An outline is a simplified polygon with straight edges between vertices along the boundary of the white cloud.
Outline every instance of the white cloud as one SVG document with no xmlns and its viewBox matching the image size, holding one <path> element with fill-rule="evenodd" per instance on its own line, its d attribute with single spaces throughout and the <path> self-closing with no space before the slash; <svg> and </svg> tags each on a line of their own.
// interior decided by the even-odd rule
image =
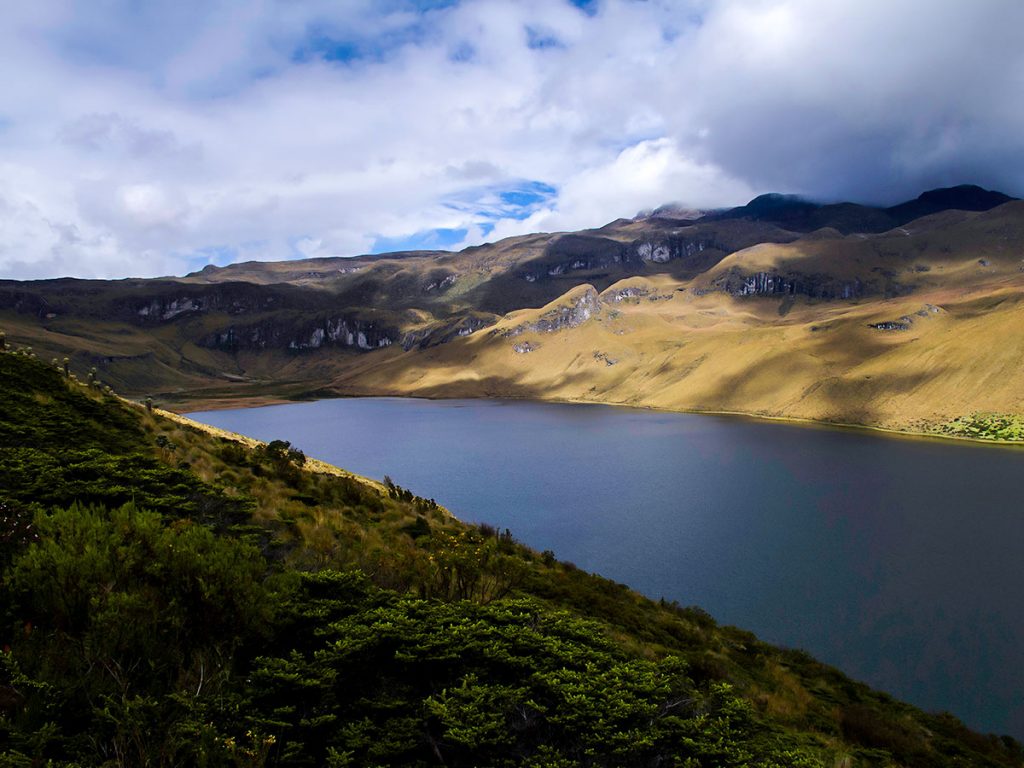
<svg viewBox="0 0 1024 768">
<path fill-rule="evenodd" d="M 520 221 L 505 219 L 484 237 L 478 233 L 471 239 L 467 238 L 466 245 L 534 232 L 567 231 L 598 226 L 620 217 L 633 215 L 642 209 L 663 203 L 674 202 L 696 207 L 722 207 L 750 199 L 754 193 L 745 183 L 726 176 L 714 166 L 697 162 L 683 154 L 673 140 L 665 138 L 640 142 L 623 150 L 613 159 L 602 165 L 586 169 L 572 177 L 561 189 L 556 205 L 540 210 Z"/>
<path fill-rule="evenodd" d="M 300 2 L 112 3 L 103 15 L 81 0 L 48 0 L 9 8 L 0 35 L 0 67 L 18 76 L 0 78 L 0 167 L 0 277 L 114 276 L 181 273 L 211 254 L 253 258 L 356 254 L 383 237 L 396 240 L 434 228 L 467 229 L 466 243 L 537 229 L 591 227 L 671 200 L 702 207 L 741 203 L 754 194 L 775 189 L 821 196 L 893 200 L 938 184 L 974 181 L 1021 195 L 1024 166 L 1024 51 L 1018 43 L 1024 8 L 1017 0 L 914 0 L 894 5 L 876 0 L 695 0 L 691 2 L 604 0 L 591 16 L 559 0 L 469 0 L 422 14 L 405 2 Z M 558 189 L 521 221 L 495 195 L 533 180 Z"/>
</svg>

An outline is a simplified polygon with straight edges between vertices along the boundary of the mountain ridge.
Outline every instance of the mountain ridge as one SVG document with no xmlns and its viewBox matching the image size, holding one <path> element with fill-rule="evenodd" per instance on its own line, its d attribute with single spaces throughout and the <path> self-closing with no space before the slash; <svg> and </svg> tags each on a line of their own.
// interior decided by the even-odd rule
<svg viewBox="0 0 1024 768">
<path fill-rule="evenodd" d="M 917 198 L 887 207 L 879 207 L 849 202 L 831 203 L 817 203 L 795 195 L 770 193 L 758 196 L 745 205 L 722 212 L 707 214 L 713 221 L 728 218 L 750 218 L 793 227 L 803 232 L 830 227 L 844 234 L 859 232 L 879 233 L 906 224 L 915 219 L 949 210 L 986 211 L 1015 199 L 1001 192 L 988 190 L 976 185 L 964 184 L 951 187 L 937 188 L 923 192 Z"/>
<path fill-rule="evenodd" d="M 975 186 L 934 190 L 888 209 L 808 202 L 784 196 L 761 197 L 738 209 L 681 220 L 655 215 L 576 232 L 524 235 L 455 252 L 422 252 L 234 265 L 172 279 L 105 281 L 0 281 L 0 323 L 14 339 L 97 370 L 122 391 L 178 405 L 341 394 L 504 396 L 581 400 L 685 410 L 729 411 L 945 434 L 952 424 L 976 413 L 1024 413 L 1019 367 L 1007 355 L 1018 347 L 1013 329 L 1024 290 L 1024 204 Z M 601 300 L 585 323 L 555 329 L 538 322 L 540 312 L 584 284 L 600 295 L 622 282 L 636 281 L 637 294 L 616 302 Z M 927 214 L 879 232 L 842 232 L 850 223 L 893 212 Z M 530 329 L 514 341 L 495 332 L 517 312 Z M 981 355 L 986 339 L 1008 354 Z M 983 386 L 964 380 L 969 370 Z"/>
</svg>

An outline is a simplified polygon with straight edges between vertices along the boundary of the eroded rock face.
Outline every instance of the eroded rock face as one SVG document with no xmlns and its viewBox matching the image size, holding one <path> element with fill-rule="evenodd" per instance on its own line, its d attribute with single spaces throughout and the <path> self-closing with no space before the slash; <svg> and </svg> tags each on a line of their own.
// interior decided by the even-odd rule
<svg viewBox="0 0 1024 768">
<path fill-rule="evenodd" d="M 644 286 L 628 286 L 623 288 L 615 290 L 610 289 L 603 294 L 604 300 L 616 303 L 633 299 L 638 300 L 643 297 L 647 297 L 652 292 Z"/>
<path fill-rule="evenodd" d="M 450 274 L 445 277 L 429 281 L 423 288 L 423 293 L 438 292 L 443 292 L 455 284 L 458 275 Z"/>
<path fill-rule="evenodd" d="M 838 280 L 827 276 L 808 276 L 802 275 L 786 276 L 764 272 L 760 272 L 745 278 L 739 288 L 733 291 L 734 295 L 744 296 L 765 295 L 804 295 L 812 298 L 829 299 L 850 299 L 860 297 L 863 292 L 863 286 L 860 280 L 855 278 L 851 281 Z"/>
<path fill-rule="evenodd" d="M 632 303 L 639 303 L 644 297 L 650 302 L 667 300 L 672 298 L 672 293 L 660 294 L 655 292 L 651 289 L 644 286 L 627 286 L 616 290 L 609 289 L 601 294 L 602 301 L 617 303 L 625 302 Z"/>
<path fill-rule="evenodd" d="M 504 332 L 504 337 L 514 337 L 526 332 L 550 333 L 569 328 L 578 327 L 601 311 L 601 301 L 596 289 L 588 285 L 585 290 L 572 302 L 557 307 L 546 312 L 533 322 L 520 325 Z"/>
<path fill-rule="evenodd" d="M 875 330 L 888 331 L 905 331 L 910 330 L 915 321 L 915 318 L 930 318 L 943 312 L 942 308 L 931 304 L 926 304 L 912 315 L 904 315 L 895 320 L 889 320 L 868 324 L 868 327 Z"/>
<path fill-rule="evenodd" d="M 450 342 L 454 339 L 468 336 L 495 323 L 496 318 L 488 318 L 472 316 L 468 316 L 406 333 L 402 338 L 401 342 L 403 349 L 407 351 L 417 347 L 423 349 Z"/>
<path fill-rule="evenodd" d="M 904 317 L 897 321 L 885 321 L 868 325 L 868 327 L 878 330 L 887 331 L 905 331 L 910 329 L 912 320 L 908 317 Z"/>
<path fill-rule="evenodd" d="M 42 318 L 49 312 L 50 306 L 46 299 L 42 296 L 30 291 L 15 289 L 0 290 L 0 309 L 12 310 L 20 314 L 31 314 Z"/>
<path fill-rule="evenodd" d="M 285 285 L 266 286 L 250 283 L 186 284 L 169 280 L 130 280 L 107 284 L 91 281 L 64 278 L 45 282 L 41 291 L 28 291 L 8 281 L 0 281 L 0 309 L 11 309 L 20 313 L 35 313 L 41 320 L 56 315 L 123 321 L 142 326 L 151 326 L 177 322 L 186 318 L 208 313 L 220 313 L 234 316 L 255 315 L 287 309 L 310 311 L 324 310 L 331 298 L 326 292 L 314 292 Z"/>
<path fill-rule="evenodd" d="M 682 259 L 699 255 L 708 249 L 720 248 L 713 239 L 705 237 L 671 237 L 657 240 L 641 240 L 633 243 L 633 252 L 637 261 L 644 262 L 665 263 L 672 260 Z"/>
<path fill-rule="evenodd" d="M 528 282 L 535 282 L 568 274 L 575 271 L 606 269 L 616 265 L 626 265 L 641 266 L 645 263 L 663 264 L 674 260 L 699 258 L 707 250 L 716 249 L 725 251 L 725 247 L 709 236 L 695 235 L 674 235 L 636 240 L 631 243 L 622 243 L 606 238 L 581 235 L 564 235 L 552 241 L 545 249 L 543 257 L 520 273 L 520 277 Z"/>
<path fill-rule="evenodd" d="M 524 280 L 532 282 L 560 276 L 574 271 L 598 269 L 603 269 L 627 260 L 628 246 L 612 239 L 591 235 L 567 234 L 552 239 L 545 247 L 542 257 L 529 265 L 518 275 Z"/>
<path fill-rule="evenodd" d="M 169 320 L 182 314 L 200 311 L 204 310 L 204 303 L 202 299 L 195 299 L 188 297 L 167 299 L 154 299 L 136 310 L 138 317 L 145 319 Z"/>
<path fill-rule="evenodd" d="M 128 299 L 122 311 L 135 323 L 146 325 L 167 323 L 186 315 L 217 311 L 232 314 L 245 314 L 283 308 L 284 301 L 273 293 L 254 286 L 218 286 L 214 288 L 187 289 L 148 297 Z"/>
<path fill-rule="evenodd" d="M 137 324 L 150 325 L 171 322 L 184 317 L 205 313 L 220 312 L 232 315 L 254 314 L 282 309 L 292 306 L 302 308 L 301 300 L 267 287 L 252 284 L 227 283 L 211 286 L 189 286 L 179 285 L 165 288 L 162 292 L 148 295 L 126 297 L 120 300 L 115 308 L 116 315 Z"/>
<path fill-rule="evenodd" d="M 389 346 L 394 342 L 395 334 L 371 321 L 366 321 L 356 318 L 333 317 L 319 320 L 302 320 L 296 323 L 291 323 L 283 319 L 269 319 L 253 324 L 242 326 L 232 326 L 209 335 L 200 341 L 201 346 L 229 351 L 249 350 L 284 349 L 295 351 L 314 350 L 327 346 L 352 348 L 367 351 Z"/>
<path fill-rule="evenodd" d="M 841 279 L 826 275 L 810 275 L 799 273 L 758 272 L 753 274 L 746 274 L 737 270 L 732 270 L 715 280 L 701 292 L 705 293 L 716 290 L 738 297 L 751 296 L 805 296 L 809 298 L 827 300 L 846 300 L 859 298 L 870 293 L 885 293 L 889 295 L 900 295 L 900 287 L 893 283 L 887 283 L 885 287 L 864 284 L 859 278 Z"/>
</svg>

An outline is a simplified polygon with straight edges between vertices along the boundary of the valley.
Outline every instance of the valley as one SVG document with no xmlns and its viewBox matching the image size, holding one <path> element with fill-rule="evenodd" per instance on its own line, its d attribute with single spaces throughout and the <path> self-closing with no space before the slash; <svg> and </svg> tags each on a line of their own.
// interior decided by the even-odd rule
<svg viewBox="0 0 1024 768">
<path fill-rule="evenodd" d="M 0 283 L 0 322 L 12 340 L 32 346 L 44 357 L 69 357 L 124 393 L 182 408 L 352 395 L 404 395 L 426 397 L 500 397 L 609 403 L 674 410 L 739 413 L 937 434 L 957 434 L 956 424 L 977 414 L 1015 414 L 1024 410 L 1024 338 L 1016 331 L 1024 320 L 1024 203 L 973 186 L 927 192 L 916 200 L 884 210 L 850 204 L 820 206 L 777 195 L 764 196 L 737 210 L 701 214 L 667 209 L 586 232 L 523 236 L 458 252 L 425 252 L 209 267 L 184 278 L 108 281 L 56 280 Z"/>
</svg>

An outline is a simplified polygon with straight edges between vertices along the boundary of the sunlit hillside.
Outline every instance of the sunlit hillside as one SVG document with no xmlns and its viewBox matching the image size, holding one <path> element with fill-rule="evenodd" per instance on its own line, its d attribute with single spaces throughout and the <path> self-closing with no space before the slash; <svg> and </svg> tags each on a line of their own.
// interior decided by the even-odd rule
<svg viewBox="0 0 1024 768">
<path fill-rule="evenodd" d="M 95 282 L 66 280 L 0 284 L 0 321 L 12 339 L 36 347 L 43 356 L 68 357 L 126 392 L 178 407 L 345 394 L 514 397 L 592 401 L 671 409 L 721 411 L 953 434 L 963 419 L 1016 418 L 1024 409 L 1021 299 L 1024 294 L 1024 204 L 971 186 L 937 191 L 892 209 L 839 206 L 816 207 L 784 197 L 698 218 L 640 217 L 586 232 L 523 236 L 458 252 L 415 252 L 356 258 L 241 264 L 176 279 Z"/>
</svg>

